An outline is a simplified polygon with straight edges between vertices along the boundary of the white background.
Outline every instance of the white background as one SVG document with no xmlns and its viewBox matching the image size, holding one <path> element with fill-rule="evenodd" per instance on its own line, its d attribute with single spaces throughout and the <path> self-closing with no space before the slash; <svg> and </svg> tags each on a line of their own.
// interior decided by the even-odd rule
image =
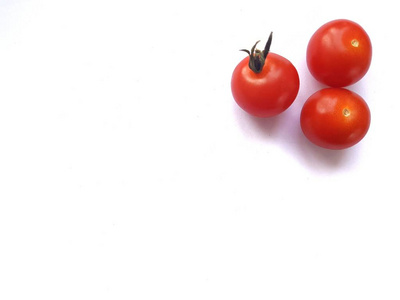
<svg viewBox="0 0 400 300">
<path fill-rule="evenodd" d="M 400 273 L 399 108 L 399 27 L 398 9 L 394 1 L 238 1 L 182 1 L 2 0 L 0 4 L 0 299 L 254 299 L 289 300 L 352 299 L 400 299 Z M 300 110 L 307 97 L 322 87 L 310 76 L 305 63 L 305 51 L 309 38 L 319 26 L 335 18 L 347 18 L 357 22 L 369 33 L 374 49 L 372 65 L 367 75 L 350 89 L 359 93 L 369 104 L 372 115 L 370 131 L 362 142 L 346 151 L 331 151 L 318 148 L 305 139 L 299 126 Z M 301 82 L 300 92 L 294 104 L 280 116 L 265 120 L 250 117 L 236 106 L 230 91 L 230 77 L 235 66 L 246 54 L 237 50 L 251 47 L 259 38 L 264 44 L 271 30 L 274 34 L 271 51 L 285 56 L 297 67 Z"/>
</svg>

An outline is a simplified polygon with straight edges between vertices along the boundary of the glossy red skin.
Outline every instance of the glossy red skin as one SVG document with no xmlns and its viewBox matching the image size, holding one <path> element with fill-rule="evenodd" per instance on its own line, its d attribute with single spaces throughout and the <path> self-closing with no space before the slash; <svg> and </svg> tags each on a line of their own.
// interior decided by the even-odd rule
<svg viewBox="0 0 400 300">
<path fill-rule="evenodd" d="M 233 73 L 231 81 L 231 87 L 234 99 L 241 108 L 250 114 L 257 117 L 271 117 L 279 114 L 286 110 L 295 100 L 298 93 L 300 83 L 298 74 L 296 69 L 289 60 L 277 54 L 269 52 L 263 70 L 259 73 L 254 72 L 248 67 L 249 57 L 244 58 L 237 66 Z"/>
<path fill-rule="evenodd" d="M 307 49 L 307 65 L 312 75 L 320 82 L 332 87 L 344 87 L 355 83 L 361 79 L 367 72 L 370 66 L 372 57 L 372 47 L 370 39 L 368 35 L 362 27 L 356 23 L 348 20 L 340 19 L 326 23 L 314 33 L 309 42 Z M 352 43 L 352 41 L 358 41 L 358 43 Z"/>
<path fill-rule="evenodd" d="M 349 90 L 341 88 L 325 88 L 315 93 L 309 97 L 302 108 L 300 120 L 302 130 L 306 137 L 313 143 L 324 148 L 337 150 L 351 147 L 361 141 L 368 131 L 371 118 L 368 106 L 361 96 Z M 345 108 L 349 112 L 348 116 L 345 115 Z"/>
</svg>

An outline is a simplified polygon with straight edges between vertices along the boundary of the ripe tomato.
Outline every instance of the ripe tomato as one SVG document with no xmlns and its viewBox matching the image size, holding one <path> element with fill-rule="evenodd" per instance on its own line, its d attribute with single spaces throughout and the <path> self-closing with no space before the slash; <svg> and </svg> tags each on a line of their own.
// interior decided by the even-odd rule
<svg viewBox="0 0 400 300">
<path fill-rule="evenodd" d="M 309 42 L 307 49 L 307 65 L 313 77 L 322 83 L 332 87 L 344 87 L 355 83 L 361 79 L 366 73 L 370 67 L 372 56 L 372 47 L 370 39 L 368 35 L 361 26 L 354 22 L 348 20 L 340 19 L 326 23 L 314 33 Z"/>
<path fill-rule="evenodd" d="M 269 117 L 277 115 L 287 109 L 294 101 L 298 93 L 300 83 L 298 74 L 296 69 L 289 60 L 277 54 L 269 52 L 269 48 L 272 37 L 272 32 L 264 51 L 254 50 L 256 45 L 252 48 L 251 52 L 245 50 L 249 55 L 238 64 L 233 73 L 231 80 L 231 87 L 233 96 L 238 105 L 244 110 L 250 114 L 257 117 Z"/>
<path fill-rule="evenodd" d="M 309 97 L 302 108 L 300 120 L 302 131 L 309 140 L 318 146 L 330 149 L 344 149 L 352 146 L 359 142 L 366 134 L 370 125 L 370 111 L 367 104 L 362 97 L 355 93 L 346 89 L 340 88 L 325 88 L 315 93 Z"/>
</svg>

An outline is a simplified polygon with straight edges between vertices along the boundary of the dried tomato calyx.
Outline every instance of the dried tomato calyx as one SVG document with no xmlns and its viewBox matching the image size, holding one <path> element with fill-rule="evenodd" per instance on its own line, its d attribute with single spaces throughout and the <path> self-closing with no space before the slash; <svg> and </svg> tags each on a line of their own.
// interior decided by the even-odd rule
<svg viewBox="0 0 400 300">
<path fill-rule="evenodd" d="M 264 50 L 261 51 L 255 48 L 260 41 L 257 41 L 250 51 L 246 49 L 242 49 L 239 51 L 243 51 L 247 53 L 248 53 L 249 57 L 250 57 L 249 62 L 249 68 L 256 73 L 260 73 L 262 70 L 265 64 L 266 58 L 269 52 L 272 40 L 272 37 L 273 33 L 271 32 L 267 42 L 265 46 Z"/>
</svg>

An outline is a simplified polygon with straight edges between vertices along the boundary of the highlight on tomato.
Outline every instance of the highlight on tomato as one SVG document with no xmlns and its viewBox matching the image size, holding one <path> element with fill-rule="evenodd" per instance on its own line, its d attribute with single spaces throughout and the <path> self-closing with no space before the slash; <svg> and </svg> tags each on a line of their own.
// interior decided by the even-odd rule
<svg viewBox="0 0 400 300">
<path fill-rule="evenodd" d="M 370 66 L 372 58 L 372 46 L 370 38 L 364 29 L 358 24 L 352 21 L 344 19 L 337 19 L 329 22 L 320 27 L 312 36 L 309 41 L 307 49 L 306 58 L 308 69 L 315 79 L 324 84 L 333 87 L 346 87 L 359 81 L 367 72 Z"/>
<path fill-rule="evenodd" d="M 293 103 L 297 96 L 299 89 L 300 82 L 298 72 L 291 62 L 285 58 L 277 54 L 270 52 L 270 48 L 272 40 L 272 31 L 266 44 L 264 50 L 260 51 L 256 47 L 259 41 L 249 50 L 241 49 L 249 55 L 245 58 L 236 66 L 233 72 L 231 80 L 231 88 L 233 96 L 236 102 L 243 110 L 252 115 L 258 117 L 270 117 L 275 116 L 283 112 Z"/>
<path fill-rule="evenodd" d="M 343 88 L 326 88 L 316 92 L 307 99 L 301 111 L 300 122 L 301 128 L 305 136 L 313 143 L 321 147 L 334 150 L 345 149 L 353 146 L 362 140 L 367 133 L 370 125 L 371 117 L 369 107 L 362 97 L 354 92 Z"/>
</svg>

